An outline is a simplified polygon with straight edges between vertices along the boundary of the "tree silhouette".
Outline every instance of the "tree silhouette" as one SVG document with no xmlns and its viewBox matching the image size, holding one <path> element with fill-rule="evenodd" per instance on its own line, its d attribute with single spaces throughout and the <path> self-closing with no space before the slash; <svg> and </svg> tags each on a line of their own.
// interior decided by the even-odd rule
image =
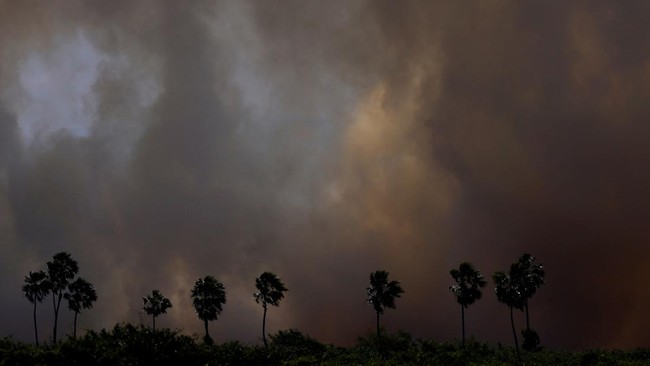
<svg viewBox="0 0 650 366">
<path fill-rule="evenodd" d="M 267 340 L 266 339 L 265 324 L 267 309 L 268 305 L 279 306 L 279 301 L 284 298 L 284 292 L 288 291 L 288 290 L 279 278 L 274 273 L 268 272 L 263 272 L 256 280 L 256 289 L 259 291 L 253 294 L 256 302 L 262 304 L 264 310 L 262 331 L 264 346 L 268 350 Z"/>
<path fill-rule="evenodd" d="M 39 346 L 38 330 L 37 325 L 36 311 L 37 303 L 41 303 L 49 293 L 49 286 L 47 280 L 47 275 L 44 271 L 32 272 L 30 271 L 29 275 L 25 277 L 24 282 L 25 282 L 22 288 L 26 298 L 33 304 L 33 316 L 34 326 L 36 345 Z"/>
<path fill-rule="evenodd" d="M 522 310 L 523 306 L 523 297 L 518 287 L 517 278 L 512 274 L 516 274 L 517 269 L 517 265 L 513 263 L 509 273 L 499 272 L 494 273 L 493 278 L 495 285 L 495 291 L 498 301 L 504 303 L 509 307 L 512 330 L 517 353 L 519 356 L 519 347 L 514 322 L 513 309 L 517 309 Z"/>
<path fill-rule="evenodd" d="M 526 326 L 530 331 L 529 312 L 528 301 L 544 283 L 545 272 L 541 264 L 534 264 L 535 258 L 529 254 L 526 253 L 520 257 L 517 263 L 517 273 L 520 291 L 522 294 L 524 300 L 523 304 L 526 316 Z"/>
<path fill-rule="evenodd" d="M 153 323 L 153 331 L 157 330 L 155 321 L 156 317 L 162 314 L 165 314 L 167 310 L 172 307 L 170 300 L 162 295 L 159 290 L 153 290 L 151 294 L 143 297 L 143 309 L 147 314 L 152 315 Z"/>
<path fill-rule="evenodd" d="M 525 311 L 526 321 L 526 328 L 522 333 L 524 337 L 523 346 L 524 350 L 535 350 L 539 345 L 539 337 L 535 331 L 530 328 L 529 307 L 529 300 L 544 283 L 545 272 L 542 265 L 534 263 L 535 258 L 526 252 L 519 258 L 513 275 L 516 277 L 517 285 L 523 298 L 523 306 Z"/>
<path fill-rule="evenodd" d="M 48 272 L 47 275 L 48 278 L 47 283 L 52 294 L 54 313 L 53 342 L 57 343 L 57 333 L 58 317 L 61 301 L 68 286 L 77 274 L 79 269 L 77 261 L 74 260 L 69 253 L 61 252 L 54 255 L 53 260 L 47 263 Z"/>
<path fill-rule="evenodd" d="M 456 282 L 456 285 L 449 286 L 450 291 L 454 294 L 458 302 L 461 306 L 462 332 L 462 343 L 465 344 L 465 320 L 464 311 L 468 306 L 472 304 L 477 300 L 481 298 L 482 294 L 481 290 L 487 283 L 479 271 L 475 270 L 472 264 L 465 262 L 460 264 L 459 269 L 452 269 L 450 273 L 452 277 Z"/>
<path fill-rule="evenodd" d="M 205 342 L 211 344 L 212 340 L 209 334 L 208 325 L 208 321 L 216 320 L 223 310 L 223 306 L 226 302 L 226 294 L 224 285 L 211 276 L 207 276 L 204 278 L 198 279 L 195 283 L 194 287 L 191 291 L 191 297 L 193 301 L 193 305 L 198 315 L 199 319 L 204 321 L 205 333 Z"/>
<path fill-rule="evenodd" d="M 383 270 L 379 270 L 370 274 L 370 285 L 367 289 L 367 302 L 372 305 L 376 313 L 376 326 L 378 338 L 380 336 L 380 332 L 379 321 L 380 315 L 384 313 L 385 308 L 395 308 L 395 299 L 401 297 L 401 295 L 404 291 L 398 281 L 388 281 L 388 272 Z"/>
<path fill-rule="evenodd" d="M 78 278 L 68 286 L 68 292 L 64 294 L 64 297 L 67 301 L 69 309 L 74 312 L 74 317 L 73 338 L 76 338 L 77 322 L 77 318 L 82 309 L 88 309 L 92 308 L 93 304 L 97 299 L 97 294 L 92 284 L 82 278 Z"/>
</svg>

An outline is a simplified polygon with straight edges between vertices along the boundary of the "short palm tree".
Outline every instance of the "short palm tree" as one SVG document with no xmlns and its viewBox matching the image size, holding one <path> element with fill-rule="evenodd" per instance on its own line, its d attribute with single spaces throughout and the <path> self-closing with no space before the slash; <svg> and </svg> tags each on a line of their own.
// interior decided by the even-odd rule
<svg viewBox="0 0 650 366">
<path fill-rule="evenodd" d="M 510 317 L 512 330 L 517 353 L 519 356 L 519 347 L 514 323 L 513 310 L 516 309 L 522 310 L 523 306 L 523 296 L 518 286 L 516 272 L 516 264 L 513 264 L 509 273 L 499 272 L 494 273 L 493 278 L 495 285 L 495 291 L 498 301 L 507 305 L 510 310 Z"/>
<path fill-rule="evenodd" d="M 395 308 L 395 299 L 401 297 L 401 294 L 405 292 L 398 281 L 388 281 L 389 272 L 383 270 L 379 270 L 370 274 L 370 285 L 367 289 L 367 302 L 372 305 L 376 313 L 376 326 L 378 338 L 380 336 L 379 318 L 381 314 L 383 314 L 386 308 Z"/>
<path fill-rule="evenodd" d="M 211 276 L 207 276 L 197 280 L 194 287 L 191 291 L 191 297 L 193 301 L 193 305 L 198 315 L 199 319 L 204 321 L 205 333 L 205 342 L 211 344 L 212 340 L 209 334 L 208 325 L 208 321 L 216 320 L 223 310 L 223 306 L 226 302 L 226 294 L 224 285 Z"/>
<path fill-rule="evenodd" d="M 461 306 L 462 332 L 462 343 L 465 344 L 465 320 L 464 311 L 468 306 L 472 304 L 482 296 L 481 288 L 485 287 L 487 283 L 479 271 L 474 268 L 472 264 L 464 262 L 460 264 L 459 269 L 452 269 L 450 273 L 452 277 L 456 282 L 456 285 L 449 286 L 450 291 L 454 294 L 458 302 Z"/>
<path fill-rule="evenodd" d="M 264 311 L 262 332 L 265 348 L 268 349 L 267 341 L 266 339 L 265 324 L 267 309 L 268 305 L 279 306 L 279 301 L 284 298 L 284 292 L 288 291 L 288 290 L 279 278 L 274 273 L 268 272 L 263 272 L 256 280 L 256 288 L 258 291 L 254 294 L 255 302 L 262 304 Z"/>
<path fill-rule="evenodd" d="M 156 328 L 155 318 L 161 314 L 165 314 L 168 309 L 172 307 L 170 300 L 162 295 L 159 290 L 153 290 L 151 294 L 143 298 L 143 309 L 147 314 L 152 315 L 153 323 L 153 332 Z"/>
<path fill-rule="evenodd" d="M 25 283 L 22 288 L 26 298 L 33 304 L 33 316 L 35 335 L 36 345 L 39 345 L 36 311 L 37 303 L 41 303 L 49 293 L 49 288 L 47 281 L 47 275 L 44 271 L 32 272 L 30 271 L 29 275 L 25 277 L 24 281 Z"/>
<path fill-rule="evenodd" d="M 92 284 L 82 278 L 78 278 L 68 286 L 68 292 L 63 296 L 67 301 L 68 307 L 74 314 L 74 320 L 73 337 L 76 338 L 77 322 L 77 318 L 82 309 L 88 309 L 92 308 L 93 304 L 97 299 L 97 294 Z"/>
</svg>

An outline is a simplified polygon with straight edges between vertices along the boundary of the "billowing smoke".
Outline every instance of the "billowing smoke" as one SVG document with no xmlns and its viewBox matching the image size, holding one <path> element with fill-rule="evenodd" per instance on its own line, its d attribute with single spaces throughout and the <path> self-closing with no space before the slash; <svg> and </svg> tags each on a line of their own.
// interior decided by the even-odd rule
<svg viewBox="0 0 650 366">
<path fill-rule="evenodd" d="M 650 299 L 646 223 L 650 217 L 649 129 L 650 53 L 645 3 L 498 3 L 334 1 L 330 2 L 215 2 L 139 1 L 33 3 L 0 1 L 0 287 L 0 320 L 6 333 L 31 340 L 30 310 L 19 289 L 28 270 L 42 269 L 54 253 L 68 250 L 80 263 L 80 274 L 95 284 L 100 298 L 94 309 L 81 314 L 80 328 L 97 329 L 122 321 L 150 323 L 141 310 L 141 296 L 158 287 L 175 305 L 158 323 L 198 334 L 202 326 L 192 308 L 188 293 L 197 278 L 211 273 L 225 284 L 229 301 L 212 331 L 218 341 L 233 340 L 258 341 L 262 311 L 252 298 L 255 277 L 266 269 L 278 273 L 290 290 L 280 307 L 270 312 L 268 330 L 296 328 L 324 341 L 349 344 L 372 328 L 374 316 L 364 297 L 369 272 L 382 268 L 401 281 L 406 292 L 382 322 L 391 331 L 403 329 L 417 336 L 449 341 L 460 334 L 460 312 L 449 290 L 449 269 L 470 260 L 488 277 L 527 251 L 535 255 L 548 271 L 547 283 L 531 301 L 531 321 L 546 346 L 575 348 L 647 346 Z M 481 340 L 509 342 L 508 313 L 487 287 L 484 298 L 467 311 L 468 332 Z M 46 301 L 40 308 L 43 335 L 52 319 Z"/>
</svg>

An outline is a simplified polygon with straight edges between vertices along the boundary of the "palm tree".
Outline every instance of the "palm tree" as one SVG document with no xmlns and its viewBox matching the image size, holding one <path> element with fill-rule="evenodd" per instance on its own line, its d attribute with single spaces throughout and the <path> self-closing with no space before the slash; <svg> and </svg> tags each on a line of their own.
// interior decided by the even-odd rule
<svg viewBox="0 0 650 366">
<path fill-rule="evenodd" d="M 218 315 L 220 315 L 226 302 L 226 294 L 224 285 L 211 276 L 207 276 L 197 280 L 194 287 L 191 291 L 191 297 L 193 301 L 193 304 L 199 318 L 204 321 L 205 333 L 205 342 L 211 344 L 212 340 L 209 334 L 208 327 L 208 322 L 217 319 Z"/>
<path fill-rule="evenodd" d="M 517 263 L 517 271 L 519 287 L 523 297 L 523 305 L 525 310 L 527 330 L 530 330 L 528 301 L 544 283 L 545 272 L 541 264 L 533 264 L 536 258 L 526 253 L 520 257 Z"/>
<path fill-rule="evenodd" d="M 284 292 L 288 291 L 288 290 L 279 278 L 274 273 L 268 272 L 263 272 L 256 280 L 256 289 L 259 291 L 254 294 L 255 301 L 262 304 L 264 311 L 262 332 L 265 349 L 269 350 L 266 339 L 265 324 L 267 309 L 268 305 L 279 306 L 279 301 L 284 298 Z"/>
<path fill-rule="evenodd" d="M 370 285 L 367 289 L 367 302 L 372 305 L 376 313 L 376 325 L 378 338 L 380 335 L 379 318 L 381 314 L 383 314 L 386 308 L 395 308 L 395 299 L 401 297 L 401 294 L 405 292 L 398 281 L 388 281 L 388 272 L 383 270 L 379 270 L 370 274 Z"/>
<path fill-rule="evenodd" d="M 167 310 L 172 307 L 170 300 L 162 295 L 159 290 L 153 290 L 151 294 L 143 297 L 143 309 L 147 314 L 152 315 L 153 323 L 153 331 L 155 331 L 156 327 L 155 321 L 156 317 L 162 314 L 165 314 Z"/>
<path fill-rule="evenodd" d="M 25 294 L 26 298 L 33 304 L 33 315 L 35 335 L 36 345 L 39 345 L 38 331 L 37 327 L 36 310 L 37 303 L 41 303 L 49 293 L 47 281 L 47 275 L 44 271 L 32 272 L 30 271 L 29 275 L 25 277 L 24 281 L 25 283 L 22 288 L 22 290 Z"/>
<path fill-rule="evenodd" d="M 61 252 L 54 255 L 53 260 L 47 263 L 48 273 L 48 278 L 47 283 L 52 294 L 54 313 L 53 342 L 56 343 L 57 339 L 57 333 L 58 317 L 61 301 L 65 291 L 78 272 L 79 268 L 76 260 L 72 259 L 71 255 L 65 252 Z"/>
<path fill-rule="evenodd" d="M 69 309 L 74 312 L 74 319 L 73 338 L 76 338 L 77 322 L 77 318 L 82 309 L 88 309 L 92 308 L 93 304 L 97 299 L 97 294 L 92 284 L 82 278 L 78 278 L 68 286 L 68 292 L 63 296 L 67 301 Z"/>
<path fill-rule="evenodd" d="M 456 297 L 457 301 L 461 306 L 462 332 L 462 343 L 465 344 L 465 322 L 464 311 L 468 306 L 472 304 L 482 296 L 481 288 L 485 287 L 487 283 L 479 271 L 475 270 L 472 264 L 466 262 L 460 264 L 459 269 L 453 269 L 450 271 L 451 277 L 456 281 L 457 285 L 448 286 L 450 290 Z"/>
<path fill-rule="evenodd" d="M 522 310 L 523 306 L 523 298 L 518 285 L 516 275 L 517 268 L 516 264 L 513 264 L 509 273 L 499 272 L 494 273 L 493 278 L 495 285 L 495 291 L 498 301 L 507 305 L 510 310 L 510 317 L 513 335 L 518 356 L 519 354 L 519 347 L 514 322 L 513 309 L 517 309 Z"/>
</svg>

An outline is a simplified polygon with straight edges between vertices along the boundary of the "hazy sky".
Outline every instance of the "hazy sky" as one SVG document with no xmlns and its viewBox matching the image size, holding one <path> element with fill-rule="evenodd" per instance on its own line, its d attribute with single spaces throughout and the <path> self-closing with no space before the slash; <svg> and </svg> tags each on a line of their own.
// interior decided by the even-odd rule
<svg viewBox="0 0 650 366">
<path fill-rule="evenodd" d="M 0 1 L 0 311 L 0 335 L 32 340 L 31 306 L 21 293 L 22 278 L 31 270 L 42 269 L 55 252 L 68 251 L 80 262 L 80 275 L 96 285 L 100 301 L 78 318 L 81 330 L 111 327 L 117 322 L 151 323 L 141 309 L 143 295 L 157 288 L 170 298 L 174 306 L 158 325 L 202 333 L 188 294 L 196 279 L 211 273 L 225 284 L 228 298 L 223 314 L 210 328 L 217 341 L 259 342 L 262 310 L 253 300 L 254 280 L 263 270 L 278 273 L 290 290 L 279 308 L 270 309 L 267 330 L 297 328 L 323 341 L 347 344 L 374 328 L 374 312 L 364 301 L 369 272 L 383 268 L 402 283 L 406 293 L 381 320 L 389 331 L 402 329 L 416 336 L 448 341 L 460 336 L 460 310 L 448 288 L 452 281 L 448 270 L 468 260 L 489 278 L 525 252 L 533 253 L 547 270 L 547 283 L 530 302 L 531 322 L 546 347 L 650 347 L 650 43 L 650 4 L 646 1 L 446 1 L 45 1 Z M 511 343 L 508 308 L 496 301 L 491 281 L 483 296 L 466 314 L 468 333 L 491 342 Z M 51 330 L 51 306 L 48 300 L 38 309 L 42 337 Z M 70 333 L 72 316 L 65 311 L 59 329 Z M 518 327 L 523 327 L 523 313 L 517 313 Z"/>
</svg>

